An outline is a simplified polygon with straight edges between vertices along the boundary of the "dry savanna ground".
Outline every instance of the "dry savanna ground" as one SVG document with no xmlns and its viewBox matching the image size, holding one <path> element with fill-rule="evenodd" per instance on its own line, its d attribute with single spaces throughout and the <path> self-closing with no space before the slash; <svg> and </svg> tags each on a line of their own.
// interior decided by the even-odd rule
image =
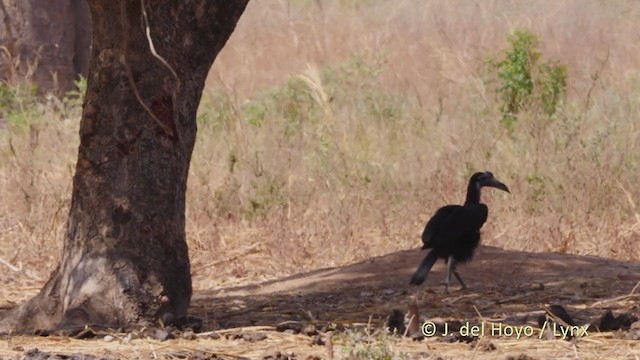
<svg viewBox="0 0 640 360">
<path fill-rule="evenodd" d="M 199 133 L 191 167 L 188 192 L 187 229 L 195 291 L 193 313 L 204 320 L 206 335 L 160 342 L 116 333 L 113 341 L 60 338 L 0 338 L 0 357 L 22 357 L 33 347 L 49 353 L 93 353 L 122 358 L 197 355 L 258 358 L 279 351 L 327 358 L 329 346 L 336 358 L 473 357 L 590 358 L 639 358 L 634 329 L 598 332 L 568 341 L 485 336 L 474 340 L 437 337 L 415 342 L 377 332 L 393 308 L 404 310 L 415 297 L 422 316 L 432 319 L 538 325 L 531 319 L 552 305 L 561 305 L 581 324 L 602 325 L 600 318 L 608 308 L 616 315 L 637 316 L 640 248 L 640 187 L 636 186 L 640 167 L 640 24 L 640 9 L 634 1 L 601 2 L 596 0 L 486 1 L 346 1 L 253 1 L 212 69 L 198 114 Z M 77 95 L 36 99 L 18 78 L 0 91 L 0 308 L 5 309 L 33 294 L 46 280 L 60 254 L 77 148 L 80 101 Z M 462 202 L 467 178 L 476 170 L 491 170 L 513 193 L 483 192 L 491 213 L 482 233 L 484 245 L 474 262 L 461 270 L 471 289 L 445 295 L 437 284 L 443 270 L 438 264 L 426 285 L 417 290 L 405 284 L 421 257 L 419 236 L 426 220 L 441 204 Z M 508 125 L 501 119 L 500 80 L 490 63 L 504 58 L 510 32 L 521 28 L 538 35 L 541 61 L 557 60 L 568 68 L 567 91 L 551 116 L 533 102 Z M 334 329 L 332 337 L 323 332 L 319 337 L 274 330 L 275 325 L 287 320 Z"/>
</svg>

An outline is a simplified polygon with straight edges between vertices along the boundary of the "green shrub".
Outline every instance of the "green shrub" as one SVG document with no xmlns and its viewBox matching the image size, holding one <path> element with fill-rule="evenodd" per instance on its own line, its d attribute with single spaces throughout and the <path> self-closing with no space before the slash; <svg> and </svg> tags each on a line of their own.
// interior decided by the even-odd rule
<svg viewBox="0 0 640 360">
<path fill-rule="evenodd" d="M 17 128 L 22 128 L 30 124 L 32 119 L 38 117 L 39 113 L 37 106 L 37 86 L 25 82 L 15 85 L 0 83 L 0 116 L 5 117 L 10 125 Z"/>
<path fill-rule="evenodd" d="M 551 116 L 562 106 L 567 84 L 568 71 L 566 66 L 556 61 L 541 64 L 539 68 L 539 75 L 535 85 L 540 89 L 540 99 L 543 111 L 547 116 Z"/>
<path fill-rule="evenodd" d="M 541 109 L 546 116 L 551 117 L 562 106 L 567 84 L 567 67 L 556 60 L 540 63 L 541 53 L 538 47 L 540 42 L 538 36 L 526 30 L 515 30 L 508 38 L 511 48 L 505 51 L 503 60 L 495 62 L 490 62 L 496 69 L 499 82 L 497 92 L 501 103 L 500 108 L 503 124 L 510 132 L 514 130 L 518 114 L 524 110 Z"/>
<path fill-rule="evenodd" d="M 339 359 L 352 360 L 359 360 L 363 359 L 372 360 L 384 360 L 407 359 L 409 355 L 396 350 L 393 345 L 395 338 L 387 333 L 383 332 L 370 333 L 370 330 L 366 329 L 363 331 L 349 330 L 344 333 L 345 343 L 341 350 L 342 350 L 338 357 Z"/>
</svg>

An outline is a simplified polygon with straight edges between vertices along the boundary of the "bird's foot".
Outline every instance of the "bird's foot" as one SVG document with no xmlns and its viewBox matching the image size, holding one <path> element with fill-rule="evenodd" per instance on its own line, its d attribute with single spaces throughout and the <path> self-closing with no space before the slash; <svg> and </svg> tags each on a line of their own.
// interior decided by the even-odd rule
<svg viewBox="0 0 640 360">
<path fill-rule="evenodd" d="M 439 282 L 441 283 L 439 284 L 444 286 L 444 292 L 445 294 L 449 294 L 449 285 L 446 281 L 441 281 L 443 282 Z M 468 288 L 464 283 L 462 286 L 461 284 L 460 290 L 467 290 Z"/>
</svg>

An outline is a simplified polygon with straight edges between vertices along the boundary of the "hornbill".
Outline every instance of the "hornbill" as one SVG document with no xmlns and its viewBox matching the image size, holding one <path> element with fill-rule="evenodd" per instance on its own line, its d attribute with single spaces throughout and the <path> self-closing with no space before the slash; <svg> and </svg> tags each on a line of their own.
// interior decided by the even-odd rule
<svg viewBox="0 0 640 360">
<path fill-rule="evenodd" d="M 509 192 L 506 185 L 494 178 L 492 172 L 477 172 L 471 176 L 467 190 L 465 205 L 447 205 L 438 209 L 427 223 L 422 235 L 423 249 L 431 249 L 419 266 L 409 282 L 414 285 L 419 285 L 424 282 L 430 270 L 438 258 L 443 258 L 448 265 L 444 281 L 445 291 L 447 293 L 452 272 L 464 290 L 466 286 L 455 267 L 458 262 L 462 263 L 471 260 L 474 252 L 480 241 L 480 230 L 488 217 L 488 207 L 480 201 L 481 188 L 485 186 L 492 187 Z"/>
</svg>

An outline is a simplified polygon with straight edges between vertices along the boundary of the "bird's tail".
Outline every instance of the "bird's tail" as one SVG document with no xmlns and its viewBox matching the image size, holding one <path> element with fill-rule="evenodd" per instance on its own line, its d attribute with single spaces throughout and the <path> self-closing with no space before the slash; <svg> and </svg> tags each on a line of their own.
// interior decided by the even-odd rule
<svg viewBox="0 0 640 360">
<path fill-rule="evenodd" d="M 410 280 L 410 284 L 415 285 L 420 285 L 425 281 L 428 274 L 438 258 L 434 251 L 430 251 L 425 257 L 422 261 Z"/>
</svg>

